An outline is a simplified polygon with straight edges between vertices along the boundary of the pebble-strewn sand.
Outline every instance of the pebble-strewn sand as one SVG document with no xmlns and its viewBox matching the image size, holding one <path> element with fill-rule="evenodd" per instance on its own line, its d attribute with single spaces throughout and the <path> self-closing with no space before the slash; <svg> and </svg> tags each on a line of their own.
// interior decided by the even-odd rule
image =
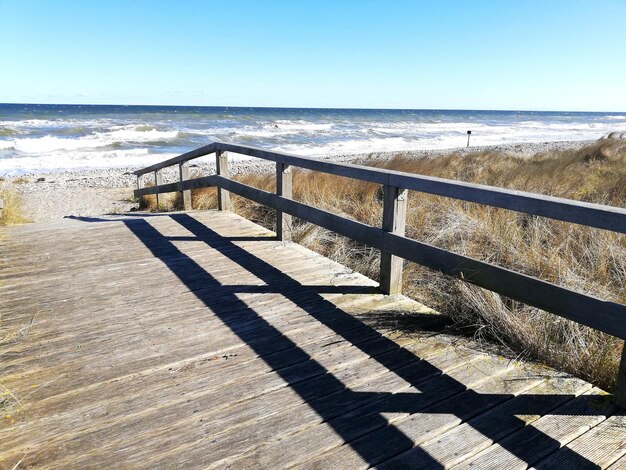
<svg viewBox="0 0 626 470">
<path fill-rule="evenodd" d="M 137 168 L 112 168 L 106 169 L 75 171 L 60 171 L 55 173 L 23 175 L 8 182 L 14 181 L 17 192 L 21 193 L 26 216 L 33 221 L 61 218 L 69 215 L 90 216 L 128 211 L 137 205 L 131 202 L 132 192 L 136 183 L 136 177 L 131 173 Z M 407 152 L 417 157 L 426 156 L 434 157 L 454 151 L 465 153 L 478 150 L 498 150 L 521 157 L 532 155 L 539 152 L 582 147 L 591 141 L 562 141 L 558 142 L 510 144 L 498 146 Z M 232 160 L 230 167 L 232 173 L 274 173 L 274 163 L 256 159 Z M 383 153 L 325 157 L 334 161 L 359 163 L 371 156 L 382 158 L 389 158 L 398 153 Z M 190 162 L 192 172 L 208 174 L 214 171 L 214 164 Z M 164 181 L 177 181 L 176 168 L 164 169 Z"/>
</svg>

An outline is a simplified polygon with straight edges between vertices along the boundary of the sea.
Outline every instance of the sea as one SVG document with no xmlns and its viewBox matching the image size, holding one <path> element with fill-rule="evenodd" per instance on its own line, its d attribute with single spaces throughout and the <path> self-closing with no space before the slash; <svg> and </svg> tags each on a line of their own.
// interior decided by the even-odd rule
<svg viewBox="0 0 626 470">
<path fill-rule="evenodd" d="M 334 109 L 228 107 L 13 104 L 0 104 L 0 176 L 66 170 L 145 166 L 216 141 L 220 141 L 259 147 L 304 156 L 323 156 L 465 147 L 467 143 L 467 131 L 471 131 L 470 146 L 552 141 L 597 139 L 611 132 L 626 132 L 626 113 L 505 111 L 466 110 Z"/>
</svg>

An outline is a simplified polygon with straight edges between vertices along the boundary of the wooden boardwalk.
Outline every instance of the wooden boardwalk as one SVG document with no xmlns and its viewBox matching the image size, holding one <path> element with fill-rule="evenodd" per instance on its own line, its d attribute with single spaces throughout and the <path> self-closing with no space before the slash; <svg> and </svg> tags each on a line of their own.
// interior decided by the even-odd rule
<svg viewBox="0 0 626 470">
<path fill-rule="evenodd" d="M 105 468 L 305 468 L 309 469 L 396 468 L 626 468 L 626 416 L 615 409 L 609 396 L 589 384 L 543 367 L 511 361 L 479 350 L 471 341 L 441 334 L 442 318 L 403 295 L 385 296 L 376 291 L 376 283 L 298 245 L 274 240 L 271 232 L 231 213 L 211 211 L 76 219 L 21 226 L 6 231 L 1 249 L 0 306 L 2 333 L 0 372 L 3 411 L 0 432 L 0 468 Z"/>
</svg>

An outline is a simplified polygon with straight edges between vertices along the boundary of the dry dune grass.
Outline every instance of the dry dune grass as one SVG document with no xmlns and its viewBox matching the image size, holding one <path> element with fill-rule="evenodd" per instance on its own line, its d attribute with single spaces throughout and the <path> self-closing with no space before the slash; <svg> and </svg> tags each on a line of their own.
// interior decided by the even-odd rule
<svg viewBox="0 0 626 470">
<path fill-rule="evenodd" d="M 164 203 L 157 205 L 156 195 L 150 195 L 140 196 L 138 201 L 140 210 L 153 212 L 160 211 L 182 210 L 182 199 L 178 193 L 168 193 L 163 195 Z M 149 187 L 154 186 L 154 183 L 146 182 L 144 187 Z"/>
<path fill-rule="evenodd" d="M 9 183 L 0 183 L 0 199 L 2 199 L 4 203 L 4 207 L 2 210 L 2 215 L 0 218 L 0 226 L 14 225 L 27 222 L 27 220 L 22 211 L 21 199 Z"/>
<path fill-rule="evenodd" d="M 626 237 L 614 233 L 449 199 L 411 192 L 407 220 L 407 236 L 456 252 L 503 266 L 605 299 L 626 303 Z M 479 338 L 493 340 L 507 347 L 513 354 L 541 361 L 595 383 L 608 390 L 613 388 L 622 345 L 620 340 L 408 262 L 405 267 L 404 292 L 452 318 L 456 327 Z M 524 159 L 489 151 L 465 155 L 453 153 L 443 157 L 429 158 L 411 158 L 400 154 L 390 161 L 372 160 L 366 164 L 392 169 L 624 207 L 626 203 L 626 141 L 606 139 L 579 150 L 540 154 Z M 376 226 L 380 226 L 382 213 L 378 186 L 335 176 L 305 171 L 294 171 L 294 198 L 320 208 Z M 379 252 L 312 225 L 300 222 L 295 225 L 294 240 L 375 279 L 378 275 Z M 274 223 L 274 212 L 242 198 L 233 197 L 234 211 L 271 228 Z M 194 209 L 216 207 L 215 189 L 193 190 Z M 274 179 L 269 176 L 247 174 L 238 176 L 239 181 L 269 191 L 274 191 Z"/>
</svg>

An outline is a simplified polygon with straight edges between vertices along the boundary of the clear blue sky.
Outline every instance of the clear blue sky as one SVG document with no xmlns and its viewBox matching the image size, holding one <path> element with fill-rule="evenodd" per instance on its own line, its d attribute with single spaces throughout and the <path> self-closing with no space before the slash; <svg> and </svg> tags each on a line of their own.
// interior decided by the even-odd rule
<svg viewBox="0 0 626 470">
<path fill-rule="evenodd" d="M 190 0 L 166 1 L 150 0 L 0 0 L 0 102 L 209 105 L 323 107 L 500 109 L 626 111 L 626 0 L 463 1 L 325 0 L 306 1 Z"/>
</svg>

